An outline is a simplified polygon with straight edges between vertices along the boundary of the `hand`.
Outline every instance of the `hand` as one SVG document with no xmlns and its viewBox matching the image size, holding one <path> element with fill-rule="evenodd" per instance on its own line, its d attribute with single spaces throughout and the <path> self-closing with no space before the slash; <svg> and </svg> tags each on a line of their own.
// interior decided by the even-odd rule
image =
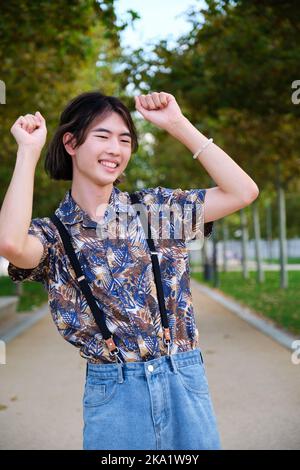
<svg viewBox="0 0 300 470">
<path fill-rule="evenodd" d="M 147 95 L 143 95 L 135 96 L 135 100 L 136 110 L 148 121 L 167 131 L 173 126 L 182 120 L 184 117 L 174 96 L 168 93 L 162 92 L 154 92 Z"/>
<path fill-rule="evenodd" d="M 41 114 L 37 111 L 35 115 L 31 114 L 27 114 L 18 118 L 10 129 L 19 147 L 19 148 L 24 147 L 33 151 L 40 153 L 46 141 L 47 130 L 45 120 Z"/>
</svg>

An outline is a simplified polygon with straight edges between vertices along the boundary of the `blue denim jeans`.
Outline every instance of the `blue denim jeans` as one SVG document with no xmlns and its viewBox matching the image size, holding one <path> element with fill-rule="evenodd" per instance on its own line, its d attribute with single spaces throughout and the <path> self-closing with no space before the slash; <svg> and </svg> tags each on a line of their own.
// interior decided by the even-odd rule
<svg viewBox="0 0 300 470">
<path fill-rule="evenodd" d="M 83 399 L 83 417 L 84 421 L 83 438 L 83 450 L 156 450 L 160 449 L 173 450 L 183 450 L 221 449 L 221 445 L 201 352 L 199 348 L 193 350 L 143 362 L 136 362 L 108 364 L 87 364 L 86 380 Z"/>
</svg>

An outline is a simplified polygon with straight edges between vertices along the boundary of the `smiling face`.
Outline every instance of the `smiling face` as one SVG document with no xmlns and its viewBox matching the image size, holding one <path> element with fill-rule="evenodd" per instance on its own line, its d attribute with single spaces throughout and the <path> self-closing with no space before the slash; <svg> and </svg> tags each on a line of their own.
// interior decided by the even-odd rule
<svg viewBox="0 0 300 470">
<path fill-rule="evenodd" d="M 103 118 L 94 121 L 87 135 L 84 143 L 78 147 L 73 149 L 70 144 L 66 144 L 65 148 L 71 156 L 73 161 L 73 179 L 77 180 L 81 177 L 91 180 L 97 185 L 104 186 L 112 184 L 125 169 L 130 159 L 132 149 L 131 142 L 130 132 L 122 118 L 118 113 L 114 112 Z M 70 134 L 66 133 L 64 136 L 64 142 L 69 138 Z"/>
</svg>

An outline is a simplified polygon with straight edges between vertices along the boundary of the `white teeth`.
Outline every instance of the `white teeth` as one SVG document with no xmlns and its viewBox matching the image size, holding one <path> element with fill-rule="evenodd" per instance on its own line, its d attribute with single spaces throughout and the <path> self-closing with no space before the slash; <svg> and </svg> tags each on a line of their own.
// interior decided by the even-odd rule
<svg viewBox="0 0 300 470">
<path fill-rule="evenodd" d="M 100 161 L 101 164 L 108 167 L 115 168 L 117 167 L 117 164 L 112 162 L 104 161 Z"/>
</svg>

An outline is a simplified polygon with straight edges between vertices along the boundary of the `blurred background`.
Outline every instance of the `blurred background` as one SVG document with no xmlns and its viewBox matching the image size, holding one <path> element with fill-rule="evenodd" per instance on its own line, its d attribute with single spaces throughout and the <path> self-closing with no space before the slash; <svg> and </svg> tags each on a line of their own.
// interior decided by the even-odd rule
<svg viewBox="0 0 300 470">
<path fill-rule="evenodd" d="M 132 111 L 140 138 L 138 151 L 132 157 L 126 171 L 126 180 L 119 188 L 127 191 L 160 185 L 172 188 L 207 188 L 215 185 L 201 165 L 196 168 L 190 153 L 182 144 L 144 120 L 134 109 L 133 95 L 158 90 L 167 91 L 175 96 L 184 113 L 202 133 L 213 138 L 258 184 L 261 193 L 254 203 L 239 212 L 215 222 L 213 238 L 206 241 L 203 247 L 191 246 L 191 263 L 195 276 L 237 297 L 295 333 L 300 333 L 300 302 L 298 289 L 300 258 L 300 203 L 298 193 L 300 181 L 299 133 L 300 95 L 300 6 L 298 1 L 245 0 L 233 1 L 153 1 L 120 0 L 116 1 L 73 1 L 1 2 L 0 31 L 0 78 L 5 85 L 5 103 L 0 106 L 0 131 L 1 135 L 0 200 L 4 197 L 12 175 L 16 154 L 16 144 L 9 129 L 19 115 L 38 110 L 46 117 L 49 141 L 58 123 L 60 113 L 69 99 L 84 91 L 95 89 L 120 97 Z M 33 217 L 45 217 L 55 209 L 69 186 L 68 182 L 51 181 L 44 171 L 42 156 L 36 171 Z M 13 293 L 14 287 L 6 277 L 0 279 L 2 293 Z M 38 302 L 41 294 L 30 292 L 29 304 L 25 301 L 26 291 L 19 307 L 28 309 L 30 301 Z M 1 273 L 5 275 L 6 261 L 2 258 Z M 23 291 L 32 287 L 24 284 Z"/>
<path fill-rule="evenodd" d="M 125 191 L 158 186 L 187 189 L 213 187 L 215 183 L 185 147 L 169 135 L 142 119 L 135 109 L 133 95 L 165 90 L 174 95 L 183 112 L 198 129 L 221 147 L 254 179 L 260 190 L 259 197 L 248 207 L 215 222 L 212 236 L 203 242 L 194 241 L 189 250 L 192 279 L 238 301 L 289 334 L 300 335 L 300 200 L 300 138 L 299 127 L 300 105 L 300 3 L 295 0 L 205 0 L 138 1 L 134 0 L 74 1 L 13 1 L 1 3 L 0 26 L 0 135 L 0 203 L 4 197 L 13 173 L 17 147 L 10 128 L 19 115 L 39 110 L 46 119 L 49 141 L 54 133 L 62 110 L 70 99 L 84 91 L 95 90 L 120 97 L 131 111 L 139 134 L 139 147 L 126 169 L 126 179 L 119 187 Z M 27 314 L 42 306 L 47 300 L 47 294 L 42 285 L 29 282 L 16 286 L 6 275 L 7 262 L 3 257 L 0 261 L 0 291 L 2 297 L 14 299 L 8 310 Z M 71 183 L 50 180 L 43 169 L 45 149 L 36 169 L 33 217 L 48 217 L 56 208 Z M 8 327 L 6 302 L 0 311 L 0 331 Z"/>
</svg>

